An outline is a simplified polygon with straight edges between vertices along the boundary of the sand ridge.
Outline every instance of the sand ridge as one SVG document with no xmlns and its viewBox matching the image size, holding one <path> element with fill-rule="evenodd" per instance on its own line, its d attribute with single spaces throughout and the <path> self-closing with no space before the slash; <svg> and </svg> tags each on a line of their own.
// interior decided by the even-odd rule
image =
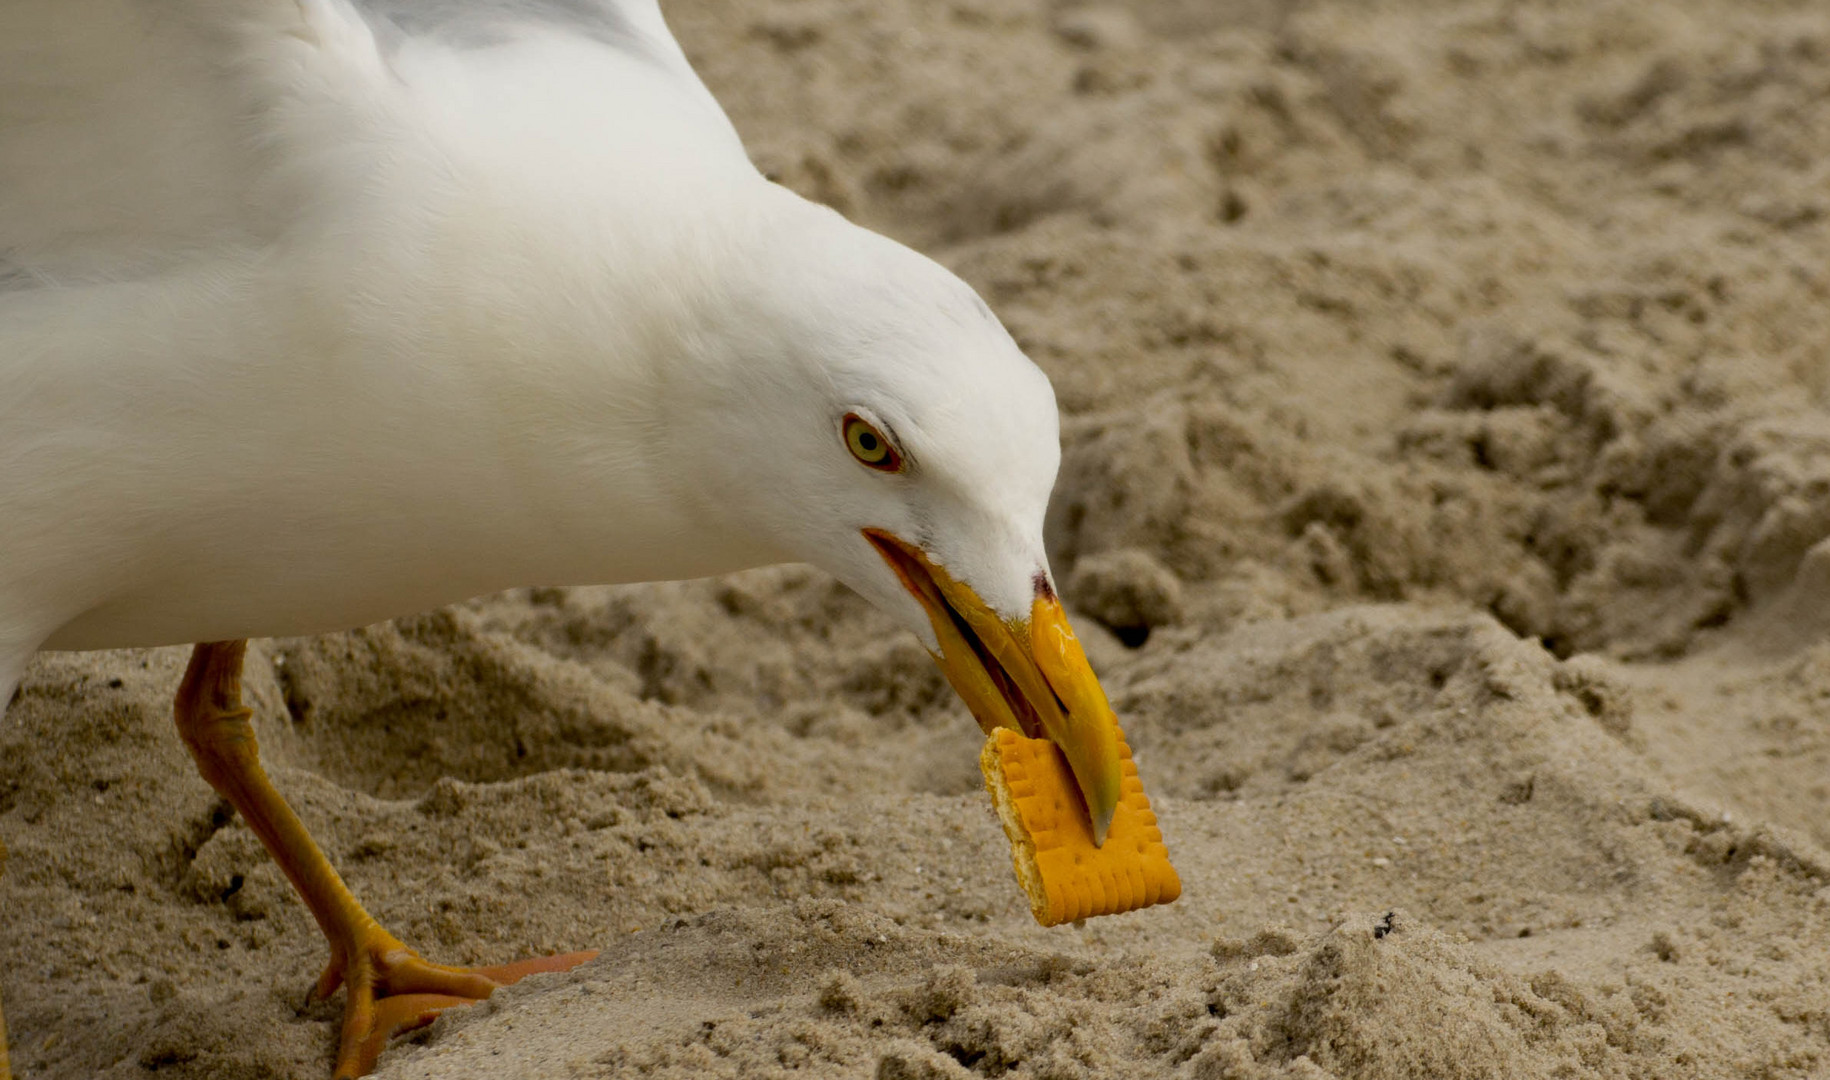
<svg viewBox="0 0 1830 1080">
<path fill-rule="evenodd" d="M 382 1057 L 380 1076 L 1289 1077 L 1811 1077 L 1830 1071 L 1830 625 L 1830 315 L 1823 155 L 1830 145 L 1830 18 L 1809 3 L 1142 0 L 1129 4 L 681 0 L 668 18 L 764 168 L 787 184 L 932 253 L 977 287 L 1054 381 L 1064 409 L 1064 463 L 1048 537 L 1064 596 L 1125 727 L 1185 889 L 1174 906 L 1047 931 L 1033 925 L 976 773 L 977 729 L 917 644 L 824 575 L 800 566 L 630 589 L 529 589 L 324 639 L 253 643 L 248 688 L 269 769 L 375 915 L 434 959 L 484 964 L 531 952 L 603 947 L 599 960 L 447 1017 Z M 276 869 L 192 770 L 169 720 L 183 649 L 38 657 L 0 731 L 0 988 L 21 1077 L 322 1078 L 331 1060 L 337 1004 L 302 1007 L 323 944 Z"/>
</svg>

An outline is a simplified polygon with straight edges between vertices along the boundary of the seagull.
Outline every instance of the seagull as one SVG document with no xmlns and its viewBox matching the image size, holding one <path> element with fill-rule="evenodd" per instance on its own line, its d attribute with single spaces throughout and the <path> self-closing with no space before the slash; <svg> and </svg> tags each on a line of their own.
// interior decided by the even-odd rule
<svg viewBox="0 0 1830 1080">
<path fill-rule="evenodd" d="M 0 710 L 35 652 L 193 644 L 173 714 L 201 773 L 258 835 L 325 933 L 330 959 L 313 993 L 346 992 L 335 1077 L 365 1075 L 391 1035 L 535 971 L 564 970 L 591 952 L 471 970 L 426 961 L 367 914 L 264 773 L 238 683 L 246 638 L 340 631 L 511 587 L 692 578 L 792 560 L 823 567 L 917 635 L 988 733 L 1005 726 L 1060 747 L 1102 842 L 1121 788 L 1116 722 L 1056 596 L 1041 527 L 1059 461 L 1059 419 L 1051 386 L 973 290 L 938 264 L 761 176 L 650 0 L 8 0 L 0 11 Z"/>
</svg>

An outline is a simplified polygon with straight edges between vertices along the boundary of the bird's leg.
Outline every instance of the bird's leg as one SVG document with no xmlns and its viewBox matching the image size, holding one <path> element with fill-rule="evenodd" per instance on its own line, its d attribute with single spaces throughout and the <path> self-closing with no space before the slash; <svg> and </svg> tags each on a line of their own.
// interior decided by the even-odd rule
<svg viewBox="0 0 1830 1080">
<path fill-rule="evenodd" d="M 11 1080 L 10 1064 L 7 1035 L 3 1012 L 0 1012 L 0 1080 Z M 3 842 L 0 842 L 0 873 L 3 873 L 6 859 L 6 850 Z M 0 682 L 0 693 L 11 693 L 4 684 Z M 0 698 L 0 709 L 4 708 L 6 701 Z"/>
<path fill-rule="evenodd" d="M 3 1011 L 0 1011 L 0 1080 L 12 1080 L 7 1034 Z M 11 688 L 4 678 L 0 676 L 0 713 L 3 713 L 10 698 Z M 3 841 L 0 841 L 0 875 L 3 875 L 7 858 L 7 850 Z"/>
<path fill-rule="evenodd" d="M 428 1023 L 441 1010 L 487 998 L 494 989 L 532 973 L 563 971 L 597 954 L 588 952 L 536 958 L 497 967 L 466 969 L 428 963 L 379 925 L 358 902 L 262 769 L 249 711 L 241 702 L 239 684 L 245 641 L 197 644 L 176 698 L 175 716 L 178 729 L 204 777 L 240 814 L 290 880 L 327 938 L 331 956 L 313 992 L 314 999 L 326 998 L 340 986 L 347 988 L 344 1021 L 334 1076 L 340 1079 L 365 1076 L 391 1035 Z"/>
</svg>

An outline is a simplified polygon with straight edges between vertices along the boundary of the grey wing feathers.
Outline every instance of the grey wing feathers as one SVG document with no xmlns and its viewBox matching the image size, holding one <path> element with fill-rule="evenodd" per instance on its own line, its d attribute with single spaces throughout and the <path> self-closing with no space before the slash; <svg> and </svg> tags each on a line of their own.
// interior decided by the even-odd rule
<svg viewBox="0 0 1830 1080">
<path fill-rule="evenodd" d="M 657 0 L 349 0 L 384 44 L 402 39 L 429 39 L 454 48 L 486 48 L 532 30 L 575 34 L 669 68 L 710 99 L 666 25 Z"/>
<path fill-rule="evenodd" d="M 456 45 L 490 45 L 524 27 L 535 25 L 581 34 L 621 48 L 643 48 L 647 40 L 623 4 L 599 0 L 354 0 L 356 9 L 372 24 L 383 23 L 410 37 L 434 37 Z"/>
</svg>

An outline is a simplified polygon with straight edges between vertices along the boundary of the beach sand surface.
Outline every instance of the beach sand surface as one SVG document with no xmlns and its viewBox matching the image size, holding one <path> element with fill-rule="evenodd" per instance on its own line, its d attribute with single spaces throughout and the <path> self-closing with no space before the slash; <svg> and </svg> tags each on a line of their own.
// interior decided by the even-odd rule
<svg viewBox="0 0 1830 1080">
<path fill-rule="evenodd" d="M 916 641 L 815 569 L 783 566 L 687 584 L 523 590 L 340 635 L 252 644 L 247 683 L 267 764 L 351 885 L 383 923 L 434 960 L 488 964 L 546 951 L 604 950 L 572 973 L 529 980 L 396 1043 L 379 1064 L 387 1080 L 654 1077 L 1092 1078 L 1799 1078 L 1830 1075 L 1830 10 L 1806 1 L 1145 0 L 1106 5 L 1035 0 L 675 0 L 667 15 L 764 169 L 787 185 L 928 252 L 976 286 L 1056 384 L 1065 454 L 1049 528 L 1054 570 L 1134 750 L 1185 890 L 1175 905 L 1046 930 L 1033 924 L 976 768 L 979 731 Z M 193 769 L 169 719 L 184 649 L 39 656 L 0 730 L 0 991 L 21 1079 L 321 1080 L 329 1074 L 341 1001 L 306 1006 L 325 946 L 275 866 Z"/>
</svg>

